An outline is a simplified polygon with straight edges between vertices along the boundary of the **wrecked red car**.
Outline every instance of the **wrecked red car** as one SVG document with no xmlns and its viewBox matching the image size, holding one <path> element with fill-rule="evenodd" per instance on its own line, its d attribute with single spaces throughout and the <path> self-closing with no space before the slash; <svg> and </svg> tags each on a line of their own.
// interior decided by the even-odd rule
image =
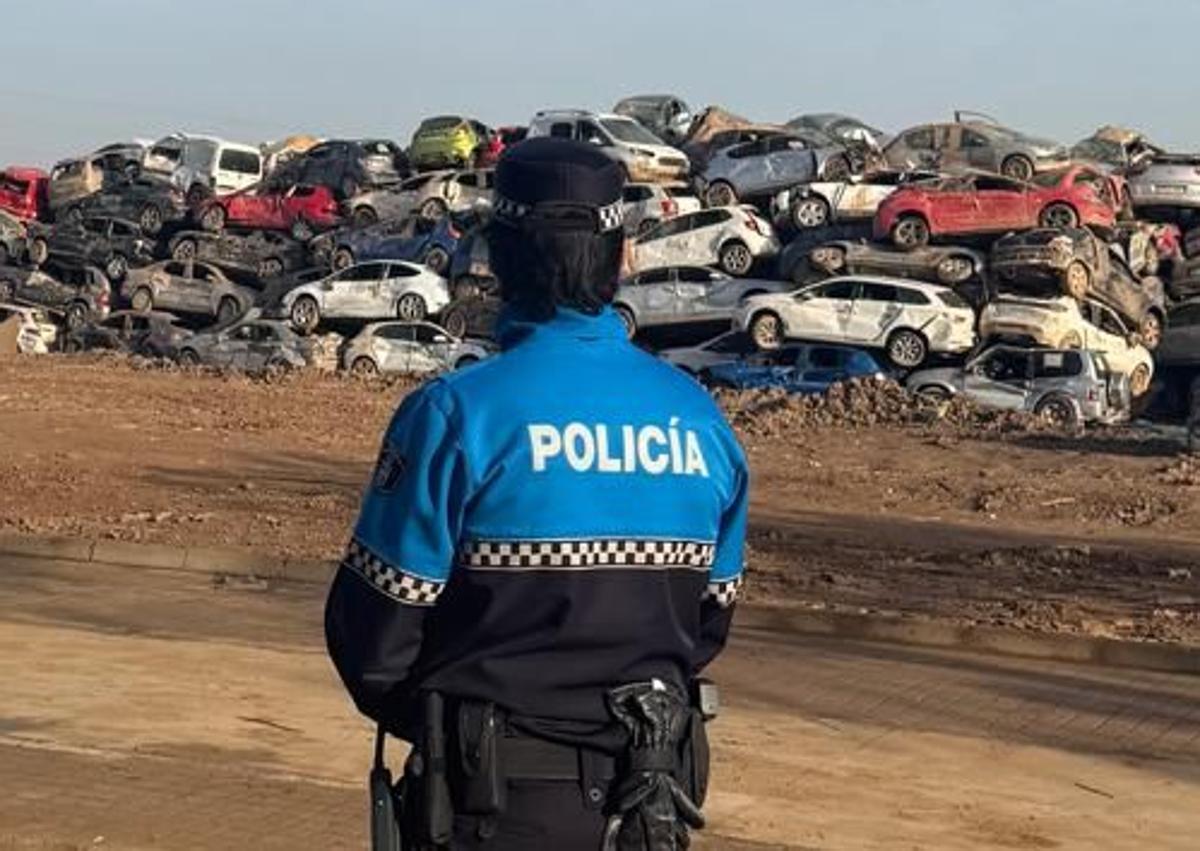
<svg viewBox="0 0 1200 851">
<path fill-rule="evenodd" d="M 222 231 L 227 225 L 245 229 L 288 231 L 298 240 L 307 240 L 319 231 L 335 227 L 341 222 L 340 207 L 331 189 L 318 185 L 298 184 L 286 187 L 275 187 L 260 184 L 240 191 L 214 197 L 205 202 L 199 212 L 200 223 L 206 230 L 216 233 Z"/>
<path fill-rule="evenodd" d="M 1088 166 L 1074 165 L 1037 174 L 1029 183 L 997 175 L 970 173 L 900 189 L 880 203 L 874 222 L 874 234 L 877 239 L 889 239 L 901 249 L 915 249 L 940 236 L 997 233 L 1039 227 L 1069 228 L 1083 225 L 1110 231 L 1116 226 L 1122 188 L 1118 180 Z"/>
<path fill-rule="evenodd" d="M 0 173 L 0 207 L 22 221 L 45 220 L 49 214 L 48 199 L 49 174 L 39 169 L 13 166 Z"/>
</svg>

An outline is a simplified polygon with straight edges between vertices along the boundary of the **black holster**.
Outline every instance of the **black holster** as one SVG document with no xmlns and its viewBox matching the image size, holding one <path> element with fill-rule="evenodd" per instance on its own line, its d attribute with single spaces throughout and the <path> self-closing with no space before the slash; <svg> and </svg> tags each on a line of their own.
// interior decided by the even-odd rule
<svg viewBox="0 0 1200 851">
<path fill-rule="evenodd" d="M 628 750 L 619 758 L 615 788 L 610 795 L 608 823 L 603 842 L 603 851 L 673 851 L 689 847 L 689 828 L 702 829 L 705 822 L 700 809 L 706 796 L 709 758 L 704 712 L 674 687 L 658 680 L 619 687 L 605 696 L 611 713 L 629 734 Z"/>
<path fill-rule="evenodd" d="M 423 720 L 421 741 L 414 746 L 406 763 L 401 788 L 402 805 L 401 822 L 405 851 L 423 851 L 448 847 L 452 837 L 454 811 L 451 802 L 447 772 L 448 768 L 444 702 L 442 696 L 434 691 L 423 694 Z"/>
</svg>

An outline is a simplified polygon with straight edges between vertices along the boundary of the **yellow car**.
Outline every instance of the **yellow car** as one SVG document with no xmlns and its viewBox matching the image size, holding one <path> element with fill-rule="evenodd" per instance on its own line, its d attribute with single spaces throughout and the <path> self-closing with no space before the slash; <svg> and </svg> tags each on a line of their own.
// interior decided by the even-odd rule
<svg viewBox="0 0 1200 851">
<path fill-rule="evenodd" d="M 479 123 L 460 116 L 439 116 L 424 120 L 414 134 L 409 151 L 410 164 L 417 170 L 448 168 L 464 168 L 473 163 L 478 149 L 486 143 L 486 130 Z"/>
</svg>

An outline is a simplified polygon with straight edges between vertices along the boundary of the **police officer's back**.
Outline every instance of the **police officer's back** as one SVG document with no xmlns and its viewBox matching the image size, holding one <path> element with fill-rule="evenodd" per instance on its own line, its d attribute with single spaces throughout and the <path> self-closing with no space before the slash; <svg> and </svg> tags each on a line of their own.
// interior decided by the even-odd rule
<svg viewBox="0 0 1200 851">
<path fill-rule="evenodd" d="M 679 819 L 689 818 L 687 798 L 702 799 L 706 750 L 697 713 L 686 708 L 694 677 L 723 647 L 741 579 L 748 481 L 743 456 L 729 427 L 707 394 L 688 377 L 632 346 L 612 309 L 623 245 L 620 170 L 592 146 L 550 139 L 524 142 L 501 160 L 489 242 L 506 307 L 497 328 L 503 354 L 429 383 L 406 398 L 389 428 L 348 550 L 326 608 L 330 652 L 359 709 L 416 746 L 405 780 L 407 832 L 427 843 L 445 842 L 448 825 L 429 802 L 441 800 L 437 737 L 446 732 L 445 789 L 454 808 L 453 847 L 520 848 L 598 848 L 608 819 L 612 842 L 668 845 L 645 834 L 623 810 L 678 782 Z M 631 739 L 669 741 L 671 755 L 630 748 Z"/>
</svg>

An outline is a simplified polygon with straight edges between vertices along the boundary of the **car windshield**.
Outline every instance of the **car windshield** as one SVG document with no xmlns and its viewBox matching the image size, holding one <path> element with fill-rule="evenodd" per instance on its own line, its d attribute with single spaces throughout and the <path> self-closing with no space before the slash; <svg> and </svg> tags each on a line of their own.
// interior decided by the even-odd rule
<svg viewBox="0 0 1200 851">
<path fill-rule="evenodd" d="M 602 126 L 618 141 L 632 144 L 661 145 L 661 141 L 641 125 L 633 120 L 612 118 L 601 119 Z"/>
<path fill-rule="evenodd" d="M 164 145 L 162 146 L 155 146 L 149 151 L 149 156 L 156 159 L 160 159 L 175 163 L 179 161 L 182 155 L 182 148 L 174 145 Z"/>
<path fill-rule="evenodd" d="M 418 129 L 418 133 L 437 132 L 442 132 L 456 128 L 462 121 L 460 118 L 452 116 L 442 116 L 425 120 Z"/>
<path fill-rule="evenodd" d="M 1072 150 L 1072 154 L 1075 158 L 1115 163 L 1120 162 L 1123 157 L 1123 150 L 1121 145 L 1114 141 L 1089 138 L 1078 143 Z"/>
<path fill-rule="evenodd" d="M 937 293 L 939 299 L 947 306 L 953 308 L 963 308 L 970 309 L 970 304 L 964 298 L 954 291 L 943 291 Z"/>
</svg>

